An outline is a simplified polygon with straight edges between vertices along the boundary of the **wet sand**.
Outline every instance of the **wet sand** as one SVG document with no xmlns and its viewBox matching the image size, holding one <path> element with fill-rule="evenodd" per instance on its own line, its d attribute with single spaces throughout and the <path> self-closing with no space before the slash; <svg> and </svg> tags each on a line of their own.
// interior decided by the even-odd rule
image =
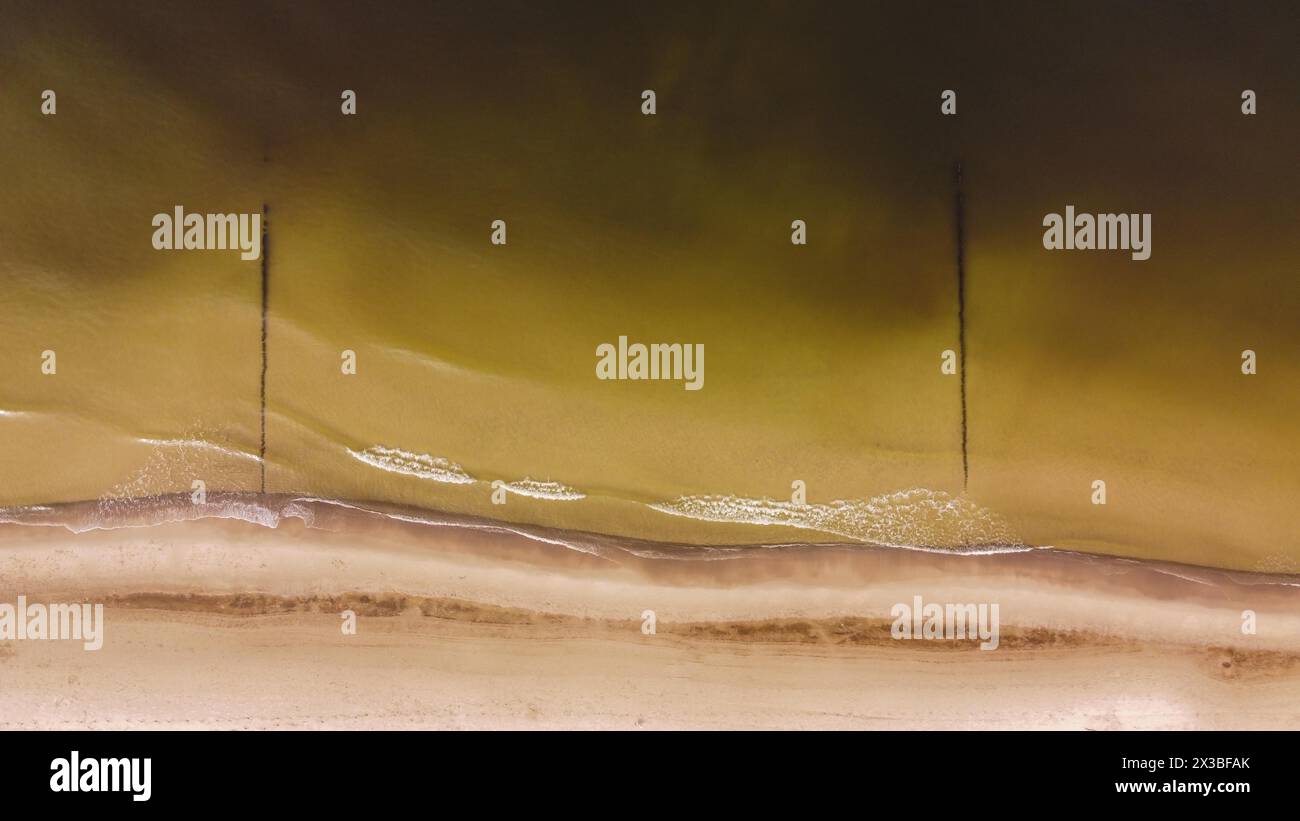
<svg viewBox="0 0 1300 821">
<path fill-rule="evenodd" d="M 578 534 L 419 524 L 348 510 L 305 523 L 290 517 L 272 529 L 236 520 L 209 519 L 74 533 L 60 527 L 0 524 L 0 600 L 105 602 L 105 646 L 89 653 L 76 641 L 0 642 L 0 671 L 6 690 L 0 725 L 9 728 L 98 727 L 322 728 L 326 727 L 863 728 L 1275 728 L 1300 726 L 1300 594 L 1294 577 L 1239 574 L 1043 550 L 973 557 L 847 546 L 755 548 L 688 554 Z M 891 639 L 889 608 L 916 595 L 928 601 L 999 603 L 1000 648 L 981 652 L 976 641 L 903 641 Z M 356 612 L 357 635 L 343 635 L 339 613 Z M 1242 635 L 1242 610 L 1256 611 L 1257 634 Z M 655 634 L 641 631 L 645 610 L 655 610 Z M 558 544 L 561 534 L 592 552 Z"/>
</svg>

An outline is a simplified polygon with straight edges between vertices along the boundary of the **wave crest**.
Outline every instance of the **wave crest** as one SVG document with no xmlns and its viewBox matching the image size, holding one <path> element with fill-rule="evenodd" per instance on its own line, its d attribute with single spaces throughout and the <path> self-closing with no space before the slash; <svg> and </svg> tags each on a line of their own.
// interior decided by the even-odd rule
<svg viewBox="0 0 1300 821">
<path fill-rule="evenodd" d="M 502 487 L 508 492 L 532 498 L 565 501 L 574 501 L 587 498 L 585 494 L 574 488 L 558 482 L 535 480 L 528 477 L 514 482 L 503 483 Z"/>
<path fill-rule="evenodd" d="M 349 455 L 362 462 L 388 472 L 397 473 L 449 484 L 471 484 L 477 481 L 458 464 L 444 457 L 437 457 L 426 454 L 418 454 L 400 449 L 375 445 L 360 452 L 347 448 Z"/>
<path fill-rule="evenodd" d="M 710 495 L 681 497 L 673 501 L 651 504 L 651 508 L 664 513 L 703 521 L 786 526 L 816 531 L 876 545 L 967 552 L 998 552 L 1029 549 L 999 516 L 966 498 L 923 488 L 914 488 L 861 500 L 838 500 L 823 504 L 803 504 L 767 498 Z"/>
</svg>

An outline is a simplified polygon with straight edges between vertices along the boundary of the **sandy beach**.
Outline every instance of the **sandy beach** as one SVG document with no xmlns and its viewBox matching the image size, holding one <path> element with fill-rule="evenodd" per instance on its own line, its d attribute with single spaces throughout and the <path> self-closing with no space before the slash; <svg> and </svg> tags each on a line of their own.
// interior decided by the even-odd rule
<svg viewBox="0 0 1300 821">
<path fill-rule="evenodd" d="M 0 21 L 0 594 L 0 729 L 1300 730 L 1300 263 L 1296 3 L 1258 0 L 1246 10 L 1216 2 L 1034 4 L 385 2 L 104 4 L 9 0 Z M 212 773 L 235 800 L 258 793 L 252 770 L 281 786 L 330 745 L 279 734 L 250 753 L 171 756 L 146 735 L 95 756 L 159 761 L 159 795 L 187 793 L 177 772 Z M 1250 754 L 1153 743 L 1085 763 L 1074 735 L 1005 756 L 990 746 L 960 764 L 995 761 L 1019 782 L 999 792 L 1040 807 L 1098 786 L 1075 772 L 1139 759 Z M 893 774 L 912 753 L 889 740 L 852 766 Z M 929 802 L 941 773 L 920 765 L 890 789 Z M 351 782 L 371 800 L 391 782 L 428 783 L 394 771 Z M 59 740 L 70 777 L 78 748 Z M 1027 759 L 1061 772 L 1025 776 Z"/>
<path fill-rule="evenodd" d="M 837 546 L 738 549 L 727 558 L 673 558 L 671 546 L 648 558 L 643 545 L 608 543 L 601 557 L 561 544 L 563 533 L 488 527 L 474 520 L 432 527 L 350 509 L 310 525 L 288 518 L 274 528 L 217 518 L 73 533 L 61 527 L 0 524 L 0 600 L 104 602 L 103 649 L 86 652 L 78 641 L 6 641 L 0 664 L 7 697 L 0 709 L 0 725 L 9 728 L 922 728 L 1276 728 L 1300 726 L 1300 606 L 1293 577 L 1238 574 L 1042 550 L 979 556 Z M 936 602 L 996 602 L 1001 614 L 1000 646 L 988 653 L 975 641 L 904 641 L 891 638 L 891 607 L 916 596 Z M 342 611 L 356 613 L 355 636 L 341 630 Z M 1242 633 L 1244 610 L 1255 612 L 1255 634 Z M 654 611 L 654 634 L 645 631 L 646 611 Z"/>
</svg>

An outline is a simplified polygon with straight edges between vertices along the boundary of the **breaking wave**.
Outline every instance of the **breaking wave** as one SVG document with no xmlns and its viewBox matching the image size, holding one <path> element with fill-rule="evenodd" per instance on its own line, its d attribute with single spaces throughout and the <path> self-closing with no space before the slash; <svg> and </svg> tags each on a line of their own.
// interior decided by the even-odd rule
<svg viewBox="0 0 1300 821">
<path fill-rule="evenodd" d="M 455 462 L 444 457 L 413 453 L 405 450 L 376 445 L 361 451 L 347 450 L 352 457 L 366 464 L 387 472 L 396 473 L 447 484 L 474 484 L 480 480 L 471 475 Z M 574 501 L 586 498 L 586 494 L 574 488 L 559 482 L 526 478 L 509 482 L 502 481 L 499 486 L 509 493 L 536 499 L 560 501 Z"/>
<path fill-rule="evenodd" d="M 446 458 L 414 453 L 396 448 L 373 446 L 362 451 L 348 450 L 349 455 L 362 462 L 388 472 L 397 473 L 449 484 L 471 484 L 477 481 L 458 464 Z"/>
<path fill-rule="evenodd" d="M 534 480 L 530 478 L 525 478 L 514 482 L 503 483 L 502 487 L 508 492 L 532 498 L 565 501 L 574 501 L 586 498 L 586 494 L 573 488 L 558 482 Z"/>
<path fill-rule="evenodd" d="M 1000 552 L 1030 550 L 997 515 L 969 500 L 938 491 L 916 488 L 860 500 L 838 500 L 823 504 L 806 504 L 763 498 L 711 495 L 682 497 L 670 502 L 651 504 L 651 508 L 664 513 L 703 521 L 786 526 L 809 530 L 882 546 L 965 552 Z"/>
</svg>

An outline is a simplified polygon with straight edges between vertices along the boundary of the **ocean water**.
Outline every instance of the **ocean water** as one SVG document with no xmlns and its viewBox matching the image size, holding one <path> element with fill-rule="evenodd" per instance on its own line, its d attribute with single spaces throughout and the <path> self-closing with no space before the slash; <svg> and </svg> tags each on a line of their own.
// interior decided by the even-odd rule
<svg viewBox="0 0 1300 821">
<path fill-rule="evenodd" d="M 1178 67 L 1206 75 L 1216 59 L 1133 12 L 1171 78 L 1135 90 L 1124 71 L 1094 65 L 1064 32 L 1023 44 L 982 18 L 956 24 L 1010 50 L 977 61 L 955 32 L 931 32 L 904 10 L 875 10 L 863 26 L 832 27 L 789 6 L 746 15 L 680 6 L 646 15 L 502 5 L 392 6 L 377 16 L 340 4 L 306 10 L 280 3 L 233 15 L 195 5 L 117 11 L 15 5 L 0 40 L 0 174 L 7 190 L 0 202 L 0 507 L 15 521 L 81 501 L 105 525 L 203 480 L 208 491 L 385 504 L 523 525 L 696 545 L 838 542 L 980 552 L 1043 546 L 1252 571 L 1300 573 L 1300 343 L 1294 101 L 1251 121 L 1237 113 L 1231 66 L 1190 94 Z M 1065 206 L 1153 213 L 1153 257 L 1043 251 L 1040 218 Z M 235 251 L 156 252 L 150 218 L 180 205 L 191 211 L 266 213 L 265 259 L 243 262 Z M 596 347 L 624 336 L 639 342 L 704 344 L 705 386 L 596 379 Z M 953 165 L 964 166 L 966 237 L 964 335 L 958 325 Z M 939 120 L 936 94 L 962 64 L 961 119 Z M 1264 77 L 1296 59 L 1279 40 L 1253 44 Z M 965 437 L 960 379 L 940 372 L 941 352 L 965 345 Z M 1064 78 L 1097 101 L 1085 115 L 1060 90 Z M 790 244 L 791 220 L 808 222 L 809 245 Z M 40 114 L 40 90 L 58 91 L 57 115 Z M 343 88 L 358 91 L 358 115 L 339 112 Z M 658 91 L 658 113 L 640 114 L 642 89 Z M 1256 350 L 1260 372 L 1242 375 L 1240 353 Z M 489 242 L 494 219 L 508 222 L 507 245 Z M 1092 482 L 1106 481 L 1107 504 L 1092 504 Z M 57 374 L 40 371 L 45 350 L 57 352 Z M 342 351 L 356 353 L 356 374 L 341 373 Z M 1224 38 L 1247 37 L 1224 20 Z"/>
</svg>

